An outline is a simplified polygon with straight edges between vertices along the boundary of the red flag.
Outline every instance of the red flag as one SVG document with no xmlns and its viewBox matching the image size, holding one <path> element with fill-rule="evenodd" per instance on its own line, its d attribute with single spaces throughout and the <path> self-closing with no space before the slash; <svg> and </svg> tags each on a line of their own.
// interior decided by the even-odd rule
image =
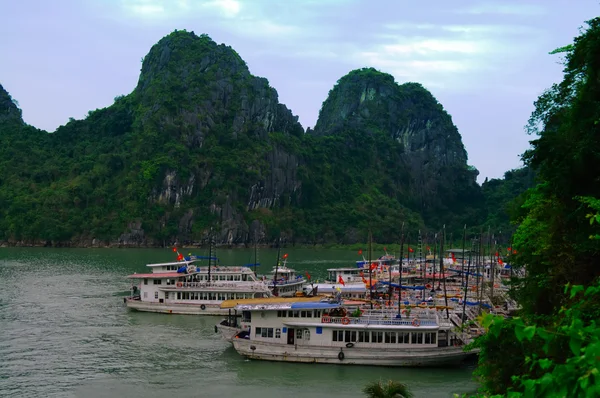
<svg viewBox="0 0 600 398">
<path fill-rule="evenodd" d="M 428 246 L 427 245 L 427 250 L 430 251 L 430 247 Z"/>
<path fill-rule="evenodd" d="M 452 251 L 451 256 L 454 263 L 456 260 L 455 253 L 453 252 Z"/>
<path fill-rule="evenodd" d="M 497 251 L 495 254 L 496 257 L 499 257 L 499 253 Z"/>
<path fill-rule="evenodd" d="M 181 254 L 179 254 L 177 258 L 178 262 L 179 261 L 183 260 L 183 255 Z"/>
<path fill-rule="evenodd" d="M 177 252 L 177 250 L 174 246 L 172 250 L 174 251 L 172 252 Z"/>
<path fill-rule="evenodd" d="M 408 249 L 410 253 L 414 252 L 414 251 L 410 246 Z"/>
<path fill-rule="evenodd" d="M 363 271 L 360 271 L 360 274 L 358 274 L 362 277 L 360 278 L 364 278 L 364 274 Z"/>
<path fill-rule="evenodd" d="M 370 269 L 371 270 L 373 270 L 377 268 L 377 262 L 376 264 L 375 262 L 371 264 Z"/>
<path fill-rule="evenodd" d="M 338 280 L 338 282 L 344 286 L 345 286 L 345 283 L 341 275 L 339 275 Z"/>
<path fill-rule="evenodd" d="M 502 265 L 503 265 L 503 260 L 499 258 L 498 261 L 499 264 Z"/>
<path fill-rule="evenodd" d="M 507 250 L 509 252 L 511 252 L 512 248 L 511 250 L 511 247 L 508 247 Z"/>
<path fill-rule="evenodd" d="M 310 279 L 311 278 L 309 273 L 306 271 L 306 276 L 309 281 Z"/>
<path fill-rule="evenodd" d="M 388 248 L 384 247 L 384 251 L 387 251 L 387 249 Z"/>
<path fill-rule="evenodd" d="M 513 250 L 513 254 L 517 254 L 517 250 Z"/>
<path fill-rule="evenodd" d="M 288 255 L 287 253 L 283 255 L 283 259 L 287 259 Z"/>
<path fill-rule="evenodd" d="M 359 249 L 358 252 L 359 255 L 362 255 L 362 249 Z"/>
</svg>

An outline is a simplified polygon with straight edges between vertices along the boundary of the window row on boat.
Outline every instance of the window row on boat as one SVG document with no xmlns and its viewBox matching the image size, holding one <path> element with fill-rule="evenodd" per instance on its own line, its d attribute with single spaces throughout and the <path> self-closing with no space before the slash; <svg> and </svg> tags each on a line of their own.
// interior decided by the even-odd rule
<svg viewBox="0 0 600 398">
<path fill-rule="evenodd" d="M 212 275 L 210 280 L 215 281 L 230 281 L 234 282 L 239 281 L 253 281 L 247 277 L 247 275 L 238 275 Z M 198 274 L 194 274 L 185 279 L 188 282 L 199 282 L 208 281 L 208 275 Z M 164 280 L 166 285 L 176 285 L 177 282 L 182 282 L 175 279 L 153 279 L 153 285 L 161 285 Z M 144 284 L 148 286 L 148 279 L 144 279 Z"/>
<path fill-rule="evenodd" d="M 236 299 L 247 299 L 254 298 L 255 293 L 223 292 L 215 292 L 217 293 L 209 292 L 165 292 L 165 299 L 189 300 L 193 300 L 214 301 L 212 300 L 220 301 Z"/>
<path fill-rule="evenodd" d="M 437 332 L 414 332 L 374 331 L 360 331 L 338 330 L 332 330 L 332 342 L 373 343 L 404 344 L 437 344 Z"/>
</svg>

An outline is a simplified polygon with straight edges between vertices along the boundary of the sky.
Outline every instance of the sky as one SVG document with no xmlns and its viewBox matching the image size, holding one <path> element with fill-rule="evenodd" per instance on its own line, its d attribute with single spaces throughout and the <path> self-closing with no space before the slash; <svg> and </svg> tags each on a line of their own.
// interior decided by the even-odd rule
<svg viewBox="0 0 600 398">
<path fill-rule="evenodd" d="M 235 49 L 247 63 L 252 74 L 265 77 L 278 92 L 280 101 L 289 107 L 305 128 L 314 126 L 322 103 L 337 80 L 354 69 L 370 66 L 392 75 L 398 83 L 419 82 L 429 89 L 451 116 L 461 135 L 471 164 L 480 171 L 479 180 L 502 177 L 505 171 L 521 166 L 520 156 L 534 137 L 528 136 L 523 128 L 534 108 L 534 102 L 543 90 L 562 80 L 561 56 L 547 54 L 554 49 L 571 43 L 585 21 L 599 15 L 600 8 L 597 0 L 215 0 L 18 0 L 0 0 L 0 82 L 19 104 L 26 122 L 51 132 L 71 118 L 84 118 L 88 111 L 108 106 L 114 102 L 114 97 L 132 92 L 137 83 L 142 59 L 159 39 L 176 29 L 205 33 L 218 43 L 225 43 Z"/>
</svg>

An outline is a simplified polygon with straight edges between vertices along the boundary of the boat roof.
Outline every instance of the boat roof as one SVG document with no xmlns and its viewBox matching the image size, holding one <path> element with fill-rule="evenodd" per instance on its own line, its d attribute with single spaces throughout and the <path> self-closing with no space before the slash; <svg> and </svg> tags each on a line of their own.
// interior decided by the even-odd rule
<svg viewBox="0 0 600 398">
<path fill-rule="evenodd" d="M 138 274 L 136 273 L 128 276 L 126 277 L 132 279 L 149 278 L 159 279 L 164 278 L 171 278 L 183 276 L 185 276 L 188 274 L 173 272 L 165 272 L 163 273 L 146 273 Z"/>
<path fill-rule="evenodd" d="M 338 308 L 343 304 L 339 303 L 317 302 L 298 302 L 294 303 L 286 302 L 281 303 L 267 304 L 240 304 L 235 307 L 238 310 L 252 311 L 267 310 L 278 310 L 321 309 L 327 309 Z"/>
<path fill-rule="evenodd" d="M 260 305 L 283 304 L 290 304 L 298 302 L 317 302 L 324 298 L 324 296 L 318 296 L 304 297 L 273 297 L 263 298 L 241 299 L 234 299 L 226 300 L 221 303 L 220 308 L 223 309 L 233 308 L 238 305 Z"/>
</svg>

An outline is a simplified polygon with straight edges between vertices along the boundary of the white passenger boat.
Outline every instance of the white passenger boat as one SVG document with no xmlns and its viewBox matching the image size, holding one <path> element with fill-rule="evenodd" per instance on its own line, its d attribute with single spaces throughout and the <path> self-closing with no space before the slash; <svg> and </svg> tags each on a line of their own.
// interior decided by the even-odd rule
<svg viewBox="0 0 600 398">
<path fill-rule="evenodd" d="M 272 274 L 265 277 L 271 290 L 274 296 L 285 297 L 293 297 L 298 293 L 302 293 L 303 287 L 307 281 L 302 275 L 297 275 L 295 270 L 287 267 L 285 260 L 282 266 L 273 267 Z"/>
<path fill-rule="evenodd" d="M 140 311 L 179 314 L 210 315 L 225 315 L 228 311 L 219 307 L 224 300 L 270 297 L 271 293 L 266 283 L 257 279 L 253 271 L 246 267 L 224 266 L 197 266 L 195 262 L 200 261 L 200 257 L 191 256 L 177 262 L 150 264 L 146 265 L 152 269 L 152 273 L 138 274 L 129 275 L 128 278 L 137 281 L 137 285 L 132 286 L 132 295 L 124 300 L 128 308 Z"/>
<path fill-rule="evenodd" d="M 235 307 L 242 315 L 241 323 L 246 328 L 235 335 L 231 342 L 238 353 L 250 359 L 295 362 L 418 367 L 429 366 L 456 365 L 473 355 L 476 351 L 464 352 L 463 347 L 467 340 L 466 336 L 456 334 L 452 329 L 453 325 L 440 319 L 436 310 L 413 309 L 409 318 L 399 318 L 395 312 L 363 312 L 344 308 L 340 302 L 304 302 L 287 304 L 242 304 Z"/>
</svg>

